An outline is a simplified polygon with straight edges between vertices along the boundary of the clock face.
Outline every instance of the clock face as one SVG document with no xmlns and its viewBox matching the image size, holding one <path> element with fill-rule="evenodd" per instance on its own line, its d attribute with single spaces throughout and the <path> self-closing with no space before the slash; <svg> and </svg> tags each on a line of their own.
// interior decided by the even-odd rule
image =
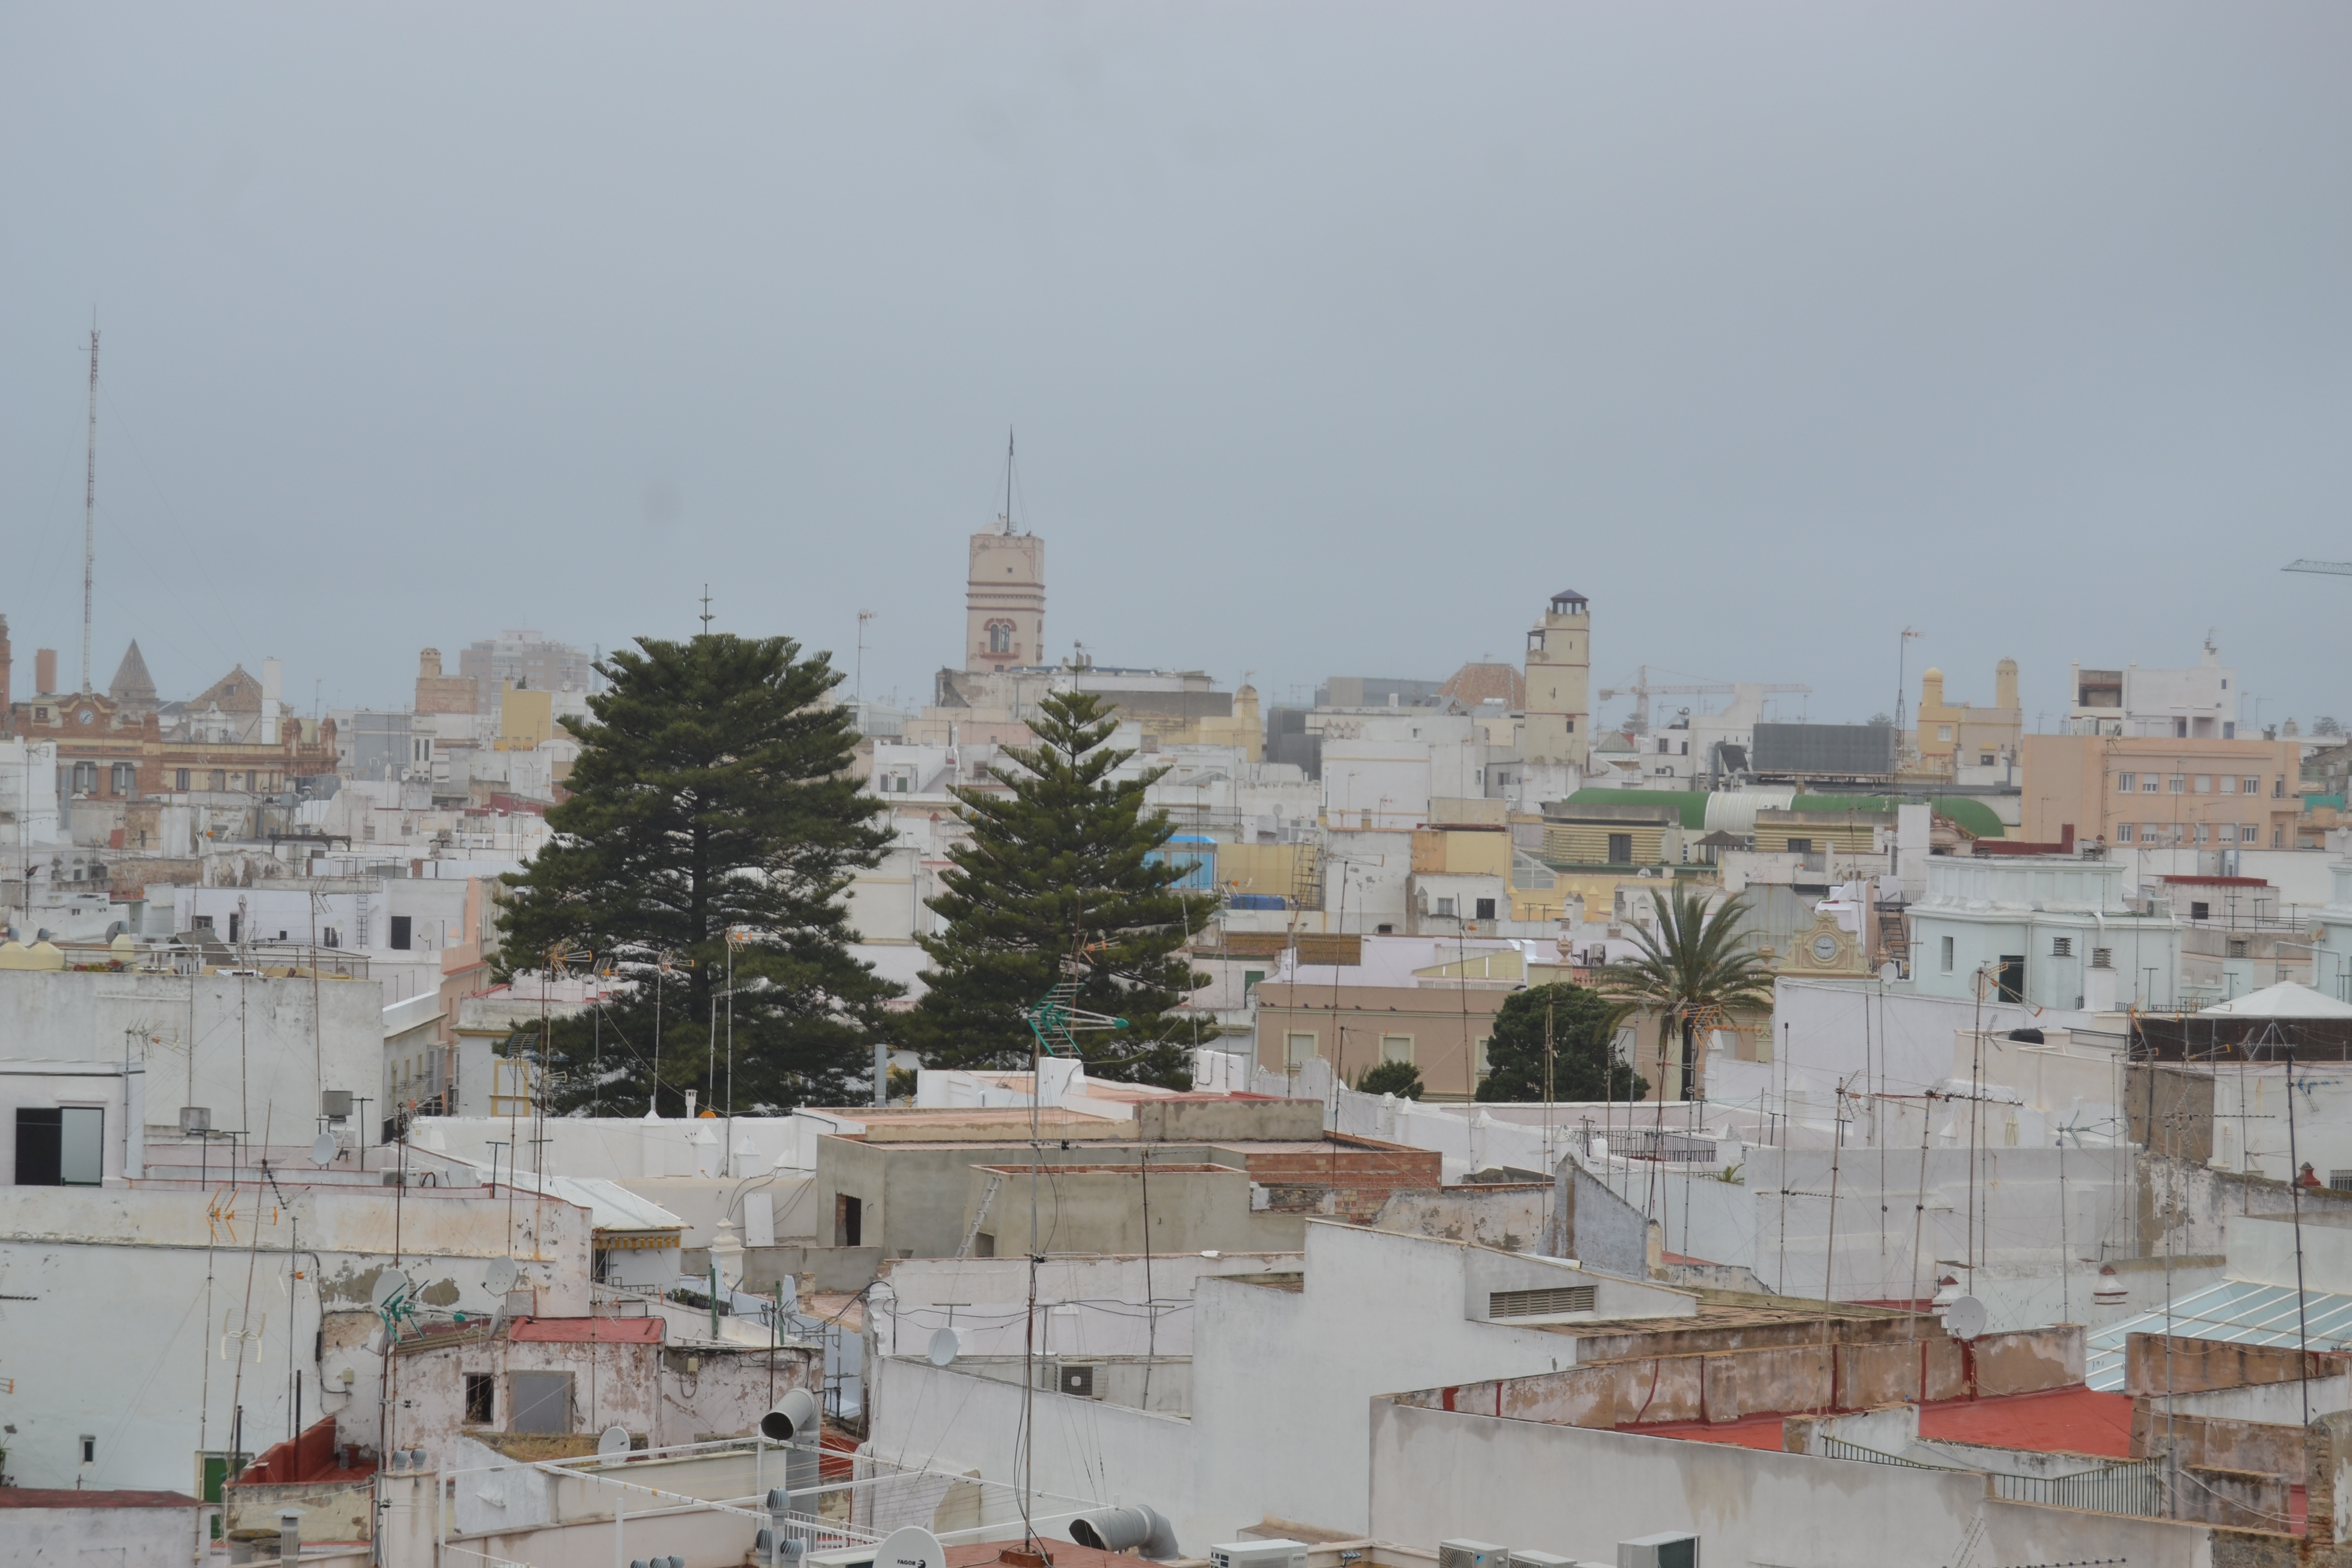
<svg viewBox="0 0 2352 1568">
<path fill-rule="evenodd" d="M 94 710 L 86 708 L 79 710 L 77 716 L 79 722 L 84 725 L 93 723 L 95 716 Z"/>
<path fill-rule="evenodd" d="M 1819 962 L 1827 963 L 1834 959 L 1838 951 L 1838 943 L 1834 938 L 1825 933 L 1816 937 L 1811 945 L 1812 953 Z"/>
</svg>

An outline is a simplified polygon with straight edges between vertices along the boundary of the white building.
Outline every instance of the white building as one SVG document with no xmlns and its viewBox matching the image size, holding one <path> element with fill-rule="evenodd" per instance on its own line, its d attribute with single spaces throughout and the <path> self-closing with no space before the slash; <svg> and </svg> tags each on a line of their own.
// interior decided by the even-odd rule
<svg viewBox="0 0 2352 1568">
<path fill-rule="evenodd" d="M 2022 1001 L 2034 1006 L 2107 1012 L 2121 1006 L 2164 1007 L 2178 1005 L 2182 928 L 2168 910 L 2151 913 L 2124 899 L 2124 867 L 2115 861 L 2055 856 L 1937 857 L 1927 859 L 1926 897 L 1911 910 L 1911 982 L 1922 995 Z"/>
<path fill-rule="evenodd" d="M 2078 663 L 2072 667 L 2072 695 L 2066 722 L 2069 734 L 2223 739 L 2235 739 L 2239 717 L 2240 691 L 2234 668 L 2219 665 L 2218 647 L 2207 642 L 2199 666 L 2184 669 L 2143 669 L 2135 664 L 2119 668 L 2086 668 Z"/>
</svg>

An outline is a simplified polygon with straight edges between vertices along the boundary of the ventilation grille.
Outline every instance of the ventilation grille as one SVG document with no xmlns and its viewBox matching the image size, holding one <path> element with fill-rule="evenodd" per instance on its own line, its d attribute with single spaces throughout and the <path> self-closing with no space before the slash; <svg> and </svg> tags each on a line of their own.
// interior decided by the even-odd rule
<svg viewBox="0 0 2352 1568">
<path fill-rule="evenodd" d="M 1563 1287 L 1489 1292 L 1489 1317 L 1496 1319 L 1538 1317 L 1595 1310 L 1597 1288 L 1590 1284 Z"/>
<path fill-rule="evenodd" d="M 1058 1370 L 1058 1391 L 1065 1394 L 1088 1398 L 1095 1397 L 1095 1375 L 1097 1369 L 1094 1365 L 1062 1364 Z"/>
<path fill-rule="evenodd" d="M 2053 956 L 2063 958 L 2072 956 L 2072 937 L 2060 936 L 2053 939 Z"/>
</svg>

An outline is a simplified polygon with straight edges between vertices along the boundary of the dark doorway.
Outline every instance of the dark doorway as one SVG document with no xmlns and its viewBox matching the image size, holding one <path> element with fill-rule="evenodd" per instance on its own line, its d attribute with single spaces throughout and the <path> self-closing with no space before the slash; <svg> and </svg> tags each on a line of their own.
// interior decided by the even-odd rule
<svg viewBox="0 0 2352 1568">
<path fill-rule="evenodd" d="M 2001 955 L 1999 962 L 1998 984 L 2000 1000 L 2019 1004 L 2024 1001 L 2026 979 L 2025 970 L 2026 961 L 2023 955 Z"/>
</svg>

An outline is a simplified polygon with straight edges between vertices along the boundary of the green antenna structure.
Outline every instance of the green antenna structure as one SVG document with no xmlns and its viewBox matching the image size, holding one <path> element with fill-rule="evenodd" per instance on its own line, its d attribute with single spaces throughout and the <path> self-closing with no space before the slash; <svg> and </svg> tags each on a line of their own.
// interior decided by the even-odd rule
<svg viewBox="0 0 2352 1568">
<path fill-rule="evenodd" d="M 1083 1032 L 1097 1032 L 1127 1027 L 1127 1021 L 1121 1017 L 1084 1010 L 1076 1005 L 1080 982 L 1073 976 L 1058 982 L 1037 1002 L 1024 1011 L 1024 1019 L 1033 1032 L 1040 1055 L 1076 1058 L 1080 1055 L 1075 1035 Z"/>
</svg>

